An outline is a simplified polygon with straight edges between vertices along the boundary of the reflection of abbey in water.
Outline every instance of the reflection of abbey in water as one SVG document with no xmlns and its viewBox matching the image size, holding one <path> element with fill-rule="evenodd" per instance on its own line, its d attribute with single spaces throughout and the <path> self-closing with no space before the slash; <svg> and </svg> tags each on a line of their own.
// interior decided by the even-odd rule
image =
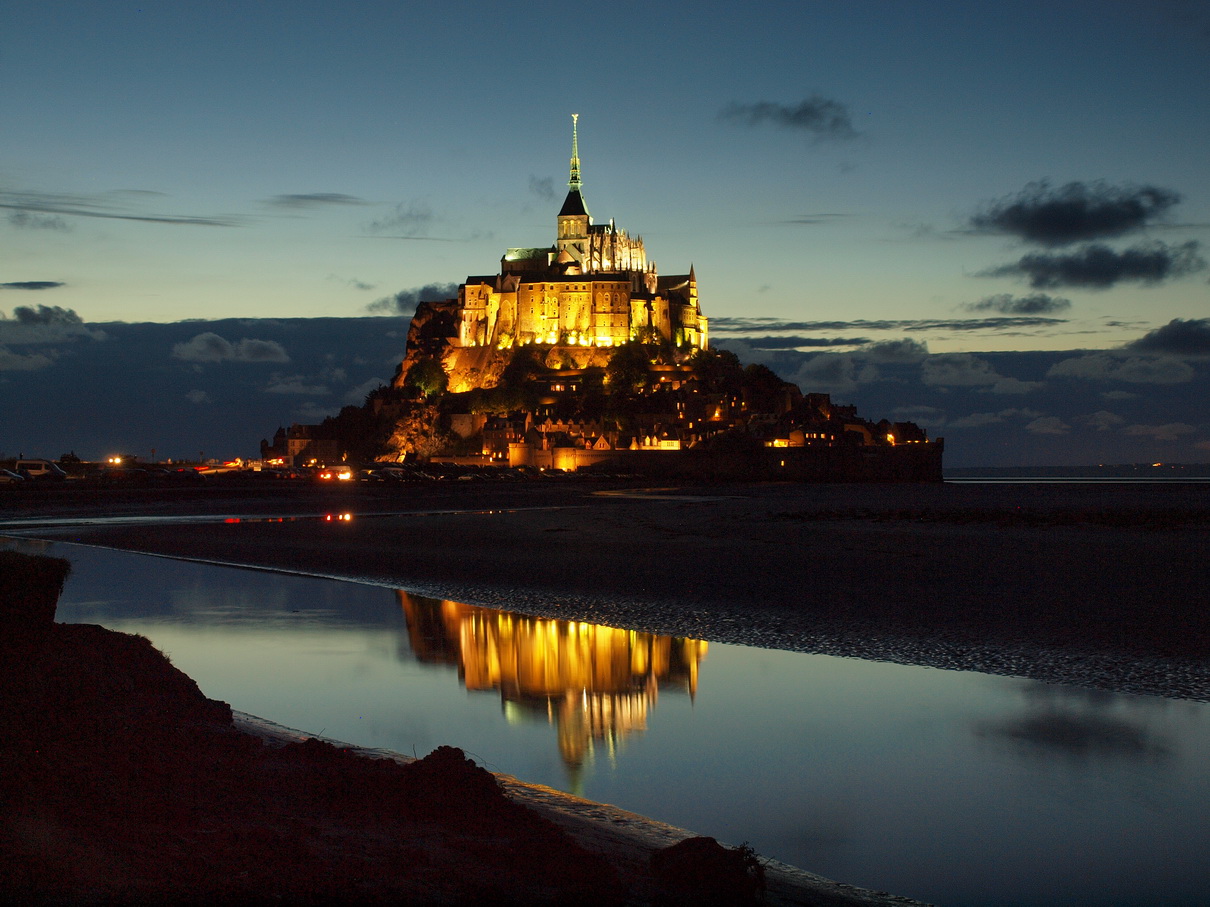
<svg viewBox="0 0 1210 907">
<path fill-rule="evenodd" d="M 565 762 L 573 768 L 582 763 L 599 740 L 611 750 L 626 734 L 645 729 L 648 710 L 656 703 L 659 684 L 696 694 L 699 664 L 708 649 L 706 642 L 568 621 L 527 617 L 463 604 L 420 597 L 398 590 L 414 654 L 421 661 L 455 665 L 469 690 L 499 689 L 507 712 L 511 705 L 541 715 L 557 725 L 560 751 Z"/>
</svg>

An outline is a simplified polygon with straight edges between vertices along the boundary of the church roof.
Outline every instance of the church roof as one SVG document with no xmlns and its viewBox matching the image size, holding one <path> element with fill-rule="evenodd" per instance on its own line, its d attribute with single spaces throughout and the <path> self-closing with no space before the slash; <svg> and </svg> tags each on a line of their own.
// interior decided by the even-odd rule
<svg viewBox="0 0 1210 907">
<path fill-rule="evenodd" d="M 588 211 L 582 196 L 578 189 L 571 189 L 568 193 L 562 207 L 559 212 L 558 217 L 569 216 L 588 216 Z"/>
</svg>

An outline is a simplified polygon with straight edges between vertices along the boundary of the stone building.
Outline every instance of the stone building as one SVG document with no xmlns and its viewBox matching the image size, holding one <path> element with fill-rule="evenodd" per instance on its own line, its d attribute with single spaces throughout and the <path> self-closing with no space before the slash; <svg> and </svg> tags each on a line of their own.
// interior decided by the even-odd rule
<svg viewBox="0 0 1210 907">
<path fill-rule="evenodd" d="M 696 275 L 692 265 L 687 274 L 659 276 L 655 263 L 649 260 L 641 237 L 631 236 L 612 221 L 595 225 L 583 195 L 578 152 L 577 117 L 573 115 L 572 153 L 567 195 L 556 217 L 555 242 L 548 247 L 507 249 L 496 275 L 468 277 L 454 300 L 420 304 L 408 336 L 409 359 L 420 353 L 438 356 L 450 377 L 450 390 L 456 392 L 494 385 L 505 358 L 498 353 L 531 344 L 556 351 L 566 366 L 604 365 L 611 348 L 637 338 L 648 340 L 662 338 L 681 348 L 708 348 L 708 320 L 700 311 Z M 405 361 L 395 384 L 403 384 L 409 362 Z"/>
</svg>

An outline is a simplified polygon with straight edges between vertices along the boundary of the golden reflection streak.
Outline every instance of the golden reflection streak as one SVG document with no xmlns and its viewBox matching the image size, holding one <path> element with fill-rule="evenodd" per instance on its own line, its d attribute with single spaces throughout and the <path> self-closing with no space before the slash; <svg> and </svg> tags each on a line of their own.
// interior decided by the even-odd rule
<svg viewBox="0 0 1210 907">
<path fill-rule="evenodd" d="M 580 622 L 522 616 L 481 607 L 423 597 L 397 590 L 413 650 L 421 661 L 455 664 L 468 690 L 499 690 L 505 706 L 516 705 L 557 725 L 560 752 L 565 763 L 575 770 L 592 752 L 596 741 L 603 742 L 611 754 L 626 735 L 646 729 L 648 713 L 658 699 L 658 686 L 671 684 L 696 695 L 700 663 L 709 648 L 705 641 L 621 629 Z"/>
</svg>

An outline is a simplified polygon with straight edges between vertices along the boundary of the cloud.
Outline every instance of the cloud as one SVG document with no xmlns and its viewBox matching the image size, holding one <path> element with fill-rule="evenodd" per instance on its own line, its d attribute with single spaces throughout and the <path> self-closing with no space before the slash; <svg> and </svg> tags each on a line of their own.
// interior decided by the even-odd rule
<svg viewBox="0 0 1210 907">
<path fill-rule="evenodd" d="M 245 338 L 233 343 L 212 332 L 205 332 L 195 336 L 188 341 L 174 345 L 171 354 L 172 358 L 198 363 L 227 361 L 247 363 L 252 362 L 289 362 L 290 358 L 283 347 L 278 342 Z"/>
<path fill-rule="evenodd" d="M 528 184 L 529 192 L 535 195 L 540 199 L 544 201 L 553 201 L 555 197 L 553 177 L 545 177 L 541 178 L 531 175 Z"/>
<path fill-rule="evenodd" d="M 889 413 L 894 421 L 911 421 L 923 428 L 938 428 L 946 425 L 946 414 L 944 410 L 926 405 L 898 406 Z"/>
<path fill-rule="evenodd" d="M 791 225 L 822 225 L 835 223 L 839 220 L 850 217 L 851 215 L 836 213 L 819 213 L 815 214 L 807 214 L 799 215 L 780 222 Z"/>
<path fill-rule="evenodd" d="M 856 366 L 851 356 L 847 354 L 823 353 L 812 357 L 801 364 L 790 380 L 806 392 L 851 393 L 857 388 L 858 380 Z"/>
<path fill-rule="evenodd" d="M 950 428 L 976 428 L 993 424 L 997 424 L 1016 419 L 1029 419 L 1033 420 L 1041 417 L 1042 413 L 1026 408 L 1011 408 L 993 412 L 976 412 L 952 421 L 948 424 Z"/>
<path fill-rule="evenodd" d="M 1182 437 L 1196 432 L 1196 428 L 1190 424 L 1177 422 L 1160 425 L 1134 424 L 1124 429 L 1124 435 L 1140 437 L 1150 437 L 1158 441 L 1177 441 Z"/>
<path fill-rule="evenodd" d="M 379 299 L 367 305 L 367 311 L 379 313 L 410 315 L 414 313 L 419 303 L 429 301 L 440 301 L 457 296 L 459 285 L 451 283 L 447 284 L 435 283 L 415 288 L 402 290 L 392 296 Z"/>
<path fill-rule="evenodd" d="M 908 338 L 897 340 L 873 342 L 859 351 L 871 360 L 882 363 L 903 363 L 907 364 L 920 362 L 928 358 L 929 353 L 927 343 Z"/>
<path fill-rule="evenodd" d="M 72 341 L 84 337 L 99 341 L 107 339 L 106 332 L 86 327 L 82 319 L 73 309 L 56 306 L 39 305 L 33 306 L 18 306 L 14 308 L 11 320 L 0 311 L 0 341 L 10 344 L 34 344 Z"/>
<path fill-rule="evenodd" d="M 122 192 L 103 195 L 74 195 L 0 190 L 0 208 L 24 214 L 31 212 L 38 215 L 56 215 L 121 220 L 170 225 L 232 227 L 243 226 L 243 219 L 232 216 L 203 216 L 153 213 L 143 213 L 126 206 L 114 204 L 113 197 L 130 197 L 139 202 L 145 197 L 158 196 L 158 193 Z"/>
<path fill-rule="evenodd" d="M 791 335 L 784 336 L 744 337 L 743 344 L 749 349 L 780 350 L 806 348 L 861 346 L 872 342 L 867 338 L 862 337 L 850 338 L 822 338 Z"/>
<path fill-rule="evenodd" d="M 48 367 L 54 363 L 54 356 L 41 353 L 21 354 L 12 352 L 6 347 L 0 346 L 0 372 L 7 371 L 32 371 Z"/>
<path fill-rule="evenodd" d="M 1185 320 L 1177 318 L 1165 325 L 1148 333 L 1143 337 L 1126 345 L 1127 349 L 1148 353 L 1168 354 L 1178 356 L 1210 356 L 1210 318 Z"/>
<path fill-rule="evenodd" d="M 331 390 L 325 385 L 313 384 L 307 384 L 307 378 L 302 375 L 283 376 L 275 373 L 271 378 L 269 384 L 263 389 L 265 393 L 315 396 L 331 394 Z"/>
<path fill-rule="evenodd" d="M 1023 297 L 1015 297 L 1010 294 L 1000 294 L 987 297 L 976 302 L 964 304 L 962 308 L 971 312 L 994 311 L 1009 315 L 1037 315 L 1063 311 L 1071 307 L 1071 303 L 1068 299 L 1041 293 Z"/>
<path fill-rule="evenodd" d="M 945 387 L 981 387 L 990 393 L 1007 394 L 1020 394 L 1039 389 L 1043 386 L 1041 382 L 1027 382 L 1011 377 L 998 374 L 991 364 L 970 354 L 936 354 L 925 360 L 921 370 L 921 380 L 925 385 Z"/>
<path fill-rule="evenodd" d="M 65 283 L 57 281 L 21 281 L 15 282 L 0 283 L 0 289 L 13 290 L 39 291 L 49 289 L 53 289 L 65 286 Z"/>
<path fill-rule="evenodd" d="M 725 122 L 734 122 L 750 126 L 758 126 L 768 123 L 784 128 L 803 131 L 811 134 L 818 140 L 848 140 L 858 137 L 859 133 L 854 129 L 847 106 L 840 102 L 817 95 L 813 95 L 793 106 L 767 101 L 748 103 L 732 103 L 719 112 L 719 119 Z"/>
<path fill-rule="evenodd" d="M 988 277 L 1028 276 L 1031 288 L 1050 289 L 1061 287 L 1076 287 L 1097 290 L 1107 289 L 1120 282 L 1129 281 L 1152 285 L 1191 274 L 1206 268 L 1206 262 L 1198 253 L 1199 245 L 1195 240 L 1173 246 L 1158 241 L 1117 252 L 1106 245 L 1092 244 L 1070 254 L 1034 253 L 1024 256 L 1018 262 L 985 270 L 977 275 Z"/>
<path fill-rule="evenodd" d="M 360 291 L 367 291 L 375 289 L 375 285 L 355 278 L 347 278 L 341 277 L 335 274 L 329 274 L 327 279 L 343 284 Z"/>
<path fill-rule="evenodd" d="M 409 238 L 427 238 L 428 231 L 436 218 L 431 209 L 422 202 L 398 203 L 391 213 L 371 222 L 365 226 L 366 231 L 373 234 L 400 233 Z"/>
<path fill-rule="evenodd" d="M 1109 400 L 1131 400 L 1140 398 L 1140 394 L 1122 390 L 1112 390 L 1101 394 L 1102 398 Z"/>
<path fill-rule="evenodd" d="M 203 390 L 195 389 L 186 393 L 186 398 L 191 402 L 198 405 L 211 403 L 212 401 L 208 393 Z"/>
<path fill-rule="evenodd" d="M 56 215 L 42 215 L 23 210 L 12 210 L 7 217 L 8 224 L 16 229 L 39 230 L 47 230 L 61 232 L 69 232 L 71 228 L 67 221 Z"/>
<path fill-rule="evenodd" d="M 1020 193 L 989 203 L 969 221 L 975 231 L 1013 235 L 1027 241 L 1049 247 L 1056 247 L 1093 239 L 1117 237 L 1143 228 L 1160 217 L 1180 201 L 1180 195 L 1172 191 L 1152 186 L 1111 186 L 1099 181 L 1094 183 L 1072 182 L 1054 190 L 1046 180 L 1028 184 Z"/>
<path fill-rule="evenodd" d="M 1067 434 L 1070 430 L 1070 426 L 1057 417 L 1050 416 L 1048 417 L 1040 417 L 1032 421 L 1025 426 L 1025 430 L 1034 434 L 1059 435 Z"/>
<path fill-rule="evenodd" d="M 387 383 L 379 378 L 373 377 L 356 386 L 349 389 L 342 398 L 342 402 L 352 405 L 360 405 L 364 403 L 367 395 L 372 391 Z"/>
<path fill-rule="evenodd" d="M 79 325 L 83 323 L 82 319 L 74 310 L 56 306 L 47 306 L 39 304 L 35 306 L 19 306 L 13 309 L 13 319 L 23 325 Z"/>
<path fill-rule="evenodd" d="M 868 320 L 840 321 L 787 321 L 771 318 L 717 316 L 710 319 L 711 334 L 729 334 L 742 335 L 760 332 L 789 331 L 841 331 L 850 330 L 873 331 L 905 331 L 912 332 L 933 330 L 992 331 L 1005 331 L 1031 327 L 1045 327 L 1067 323 L 1066 319 L 1037 316 L 961 319 Z"/>
<path fill-rule="evenodd" d="M 312 424 L 321 422 L 326 418 L 337 415 L 340 410 L 340 406 L 323 406 L 309 399 L 303 403 L 293 411 L 299 422 Z"/>
<path fill-rule="evenodd" d="M 1185 383 L 1193 380 L 1195 373 L 1192 367 L 1185 362 L 1171 357 L 1127 356 L 1111 352 L 1096 352 L 1073 358 L 1061 360 L 1050 367 L 1045 376 L 1049 378 L 1073 378 L 1095 381 L 1116 381 L 1128 383 L 1165 385 Z"/>
<path fill-rule="evenodd" d="M 1112 412 L 1103 410 L 1099 410 L 1091 414 L 1077 417 L 1078 421 L 1091 427 L 1098 431 L 1106 431 L 1118 425 L 1123 424 L 1126 420 L 1122 417 Z"/>
<path fill-rule="evenodd" d="M 368 204 L 365 200 L 354 196 L 337 193 L 306 193 L 302 194 L 291 194 L 277 195 L 265 200 L 264 203 L 272 207 L 290 209 L 302 209 L 329 206 L 360 206 Z"/>
</svg>

